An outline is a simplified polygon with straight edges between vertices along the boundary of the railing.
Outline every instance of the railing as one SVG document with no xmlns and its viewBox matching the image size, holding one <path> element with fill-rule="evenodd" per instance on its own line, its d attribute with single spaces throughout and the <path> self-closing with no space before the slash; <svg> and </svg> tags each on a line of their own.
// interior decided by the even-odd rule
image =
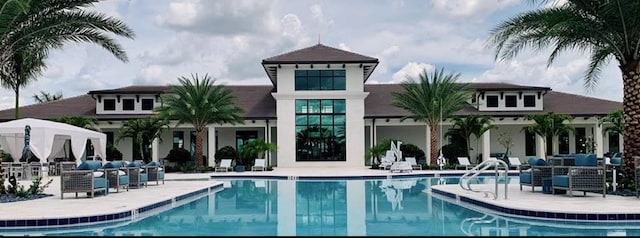
<svg viewBox="0 0 640 238">
<path fill-rule="evenodd" d="M 492 159 L 483 162 L 479 164 L 472 169 L 468 171 L 461 177 L 459 181 L 459 185 L 465 190 L 475 192 L 480 192 L 484 193 L 485 197 L 492 195 L 495 200 L 498 196 L 498 185 L 500 181 L 500 177 L 501 175 L 505 178 L 501 181 L 504 181 L 504 199 L 507 199 L 508 179 L 508 171 L 509 167 L 504 161 L 496 159 Z M 488 191 L 481 191 L 475 190 L 471 188 L 471 181 L 475 179 L 479 175 L 484 172 L 488 170 L 493 167 L 495 171 L 494 178 L 495 176 L 495 188 L 494 192 Z M 500 171 L 502 168 L 503 172 Z"/>
<path fill-rule="evenodd" d="M 495 222 L 497 218 L 494 215 L 486 214 L 482 217 L 474 217 L 463 219 L 460 225 L 460 230 L 468 236 L 476 236 L 480 234 L 475 234 L 472 229 L 473 226 L 477 224 L 491 224 Z"/>
</svg>

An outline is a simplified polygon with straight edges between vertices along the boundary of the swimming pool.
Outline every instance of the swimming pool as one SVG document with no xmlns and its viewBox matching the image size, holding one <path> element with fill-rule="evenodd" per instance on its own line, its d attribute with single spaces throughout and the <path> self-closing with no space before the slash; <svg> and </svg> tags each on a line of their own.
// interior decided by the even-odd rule
<svg viewBox="0 0 640 238">
<path fill-rule="evenodd" d="M 372 236 L 455 236 L 472 235 L 495 236 L 543 236 L 552 235 L 573 236 L 640 235 L 640 224 L 634 222 L 586 224 L 528 219 L 520 219 L 484 213 L 476 209 L 464 207 L 425 192 L 432 185 L 458 183 L 458 177 L 445 178 L 414 178 L 371 180 L 225 180 L 224 190 L 215 193 L 205 194 L 186 204 L 133 221 L 102 226 L 93 226 L 51 230 L 44 229 L 19 232 L 26 235 L 120 236 L 124 235 L 167 236 L 171 235 L 182 236 L 287 236 L 291 235 L 304 236 Z M 515 176 L 510 183 L 517 183 Z"/>
</svg>

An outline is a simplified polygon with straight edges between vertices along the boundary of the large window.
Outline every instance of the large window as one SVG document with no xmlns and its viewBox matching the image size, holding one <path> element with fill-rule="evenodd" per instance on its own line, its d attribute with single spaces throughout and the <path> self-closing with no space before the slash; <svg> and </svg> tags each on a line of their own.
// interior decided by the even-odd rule
<svg viewBox="0 0 640 238">
<path fill-rule="evenodd" d="M 619 134 L 614 132 L 610 132 L 608 135 L 609 148 L 609 152 L 620 152 Z"/>
<path fill-rule="evenodd" d="M 122 106 L 124 111 L 133 111 L 135 108 L 135 103 L 134 99 L 123 99 L 122 102 L 123 102 Z"/>
<path fill-rule="evenodd" d="M 346 85 L 345 70 L 295 70 L 295 91 L 316 90 L 346 90 Z"/>
<path fill-rule="evenodd" d="M 536 101 L 535 95 L 525 95 L 524 98 L 524 107 L 535 107 L 536 105 L 535 101 Z"/>
<path fill-rule="evenodd" d="M 184 132 L 182 131 L 174 131 L 173 134 L 173 147 L 171 148 L 184 148 Z"/>
<path fill-rule="evenodd" d="M 144 110 L 153 110 L 154 104 L 154 99 L 142 99 L 141 102 L 141 109 Z"/>
<path fill-rule="evenodd" d="M 345 100 L 335 99 L 322 100 L 316 99 L 304 99 L 300 100 L 296 100 L 295 110 L 296 114 L 296 161 L 346 161 L 346 149 L 345 124 L 346 120 L 345 111 Z"/>
<path fill-rule="evenodd" d="M 534 133 L 526 132 L 525 133 L 525 156 L 536 156 L 536 136 Z"/>
<path fill-rule="evenodd" d="M 505 98 L 505 107 L 517 107 L 517 96 L 513 95 L 506 95 Z"/>
<path fill-rule="evenodd" d="M 103 102 L 103 110 L 106 111 L 113 111 L 115 110 L 115 106 L 116 104 L 115 99 L 104 99 Z"/>
<path fill-rule="evenodd" d="M 491 95 L 493 96 L 488 96 L 486 97 L 487 103 L 487 107 L 498 107 L 498 96 L 497 96 Z"/>
</svg>

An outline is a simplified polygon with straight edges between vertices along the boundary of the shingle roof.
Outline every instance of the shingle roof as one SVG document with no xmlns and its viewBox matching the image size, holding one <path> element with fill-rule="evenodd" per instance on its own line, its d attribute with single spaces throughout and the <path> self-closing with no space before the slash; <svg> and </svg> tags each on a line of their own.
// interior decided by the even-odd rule
<svg viewBox="0 0 640 238">
<path fill-rule="evenodd" d="M 550 91 L 544 97 L 544 110 L 536 112 L 481 112 L 471 108 L 463 109 L 455 114 L 460 115 L 478 114 L 500 116 L 521 116 L 525 114 L 546 113 L 552 111 L 576 116 L 599 115 L 604 115 L 622 107 L 622 103 L 613 101 L 560 92 Z M 41 119 L 54 119 L 63 116 L 81 116 L 106 120 L 117 120 L 145 117 L 149 115 L 96 115 L 95 110 L 96 104 L 91 95 L 82 95 L 51 102 L 20 107 L 21 118 L 29 117 Z M 272 96 L 273 86 L 269 85 L 254 85 L 250 86 L 240 85 L 225 85 L 236 98 L 236 103 L 246 111 L 242 116 L 246 119 L 276 119 L 276 105 L 275 100 Z M 407 111 L 391 105 L 393 99 L 391 92 L 402 92 L 402 87 L 398 84 L 366 84 L 364 88 L 369 94 L 365 101 L 365 118 L 398 118 L 412 115 Z M 170 86 L 133 86 L 116 89 L 95 91 L 91 92 L 116 93 L 166 92 L 170 92 Z M 470 87 L 476 89 L 483 89 L 489 85 L 506 90 L 517 88 L 521 90 L 536 90 L 540 87 L 532 87 L 502 83 L 471 83 Z M 0 110 L 0 122 L 14 119 L 14 109 Z"/>
<path fill-rule="evenodd" d="M 378 59 L 371 57 L 335 48 L 319 44 L 309 47 L 289 52 L 268 58 L 263 60 L 261 64 L 267 64 L 308 63 L 378 63 Z"/>
</svg>

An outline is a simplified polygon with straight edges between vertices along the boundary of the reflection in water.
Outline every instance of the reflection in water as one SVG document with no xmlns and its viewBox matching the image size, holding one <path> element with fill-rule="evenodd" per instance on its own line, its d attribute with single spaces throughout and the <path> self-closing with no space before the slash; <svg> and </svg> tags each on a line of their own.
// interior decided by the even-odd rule
<svg viewBox="0 0 640 238">
<path fill-rule="evenodd" d="M 582 225 L 572 223 L 515 219 L 481 213 L 431 196 L 426 192 L 432 184 L 457 184 L 457 178 L 411 179 L 324 181 L 258 180 L 235 180 L 225 181 L 224 190 L 209 195 L 167 211 L 125 224 L 108 227 L 76 228 L 71 231 L 40 231 L 29 235 L 118 236 L 161 236 L 175 235 L 190 236 L 286 236 L 292 235 L 307 236 L 358 236 L 362 235 L 395 236 L 461 236 L 465 235 L 500 236 L 541 236 L 554 235 L 571 236 L 640 235 L 640 223 L 602 224 Z M 0 235 L 12 235 L 1 230 Z"/>
</svg>

